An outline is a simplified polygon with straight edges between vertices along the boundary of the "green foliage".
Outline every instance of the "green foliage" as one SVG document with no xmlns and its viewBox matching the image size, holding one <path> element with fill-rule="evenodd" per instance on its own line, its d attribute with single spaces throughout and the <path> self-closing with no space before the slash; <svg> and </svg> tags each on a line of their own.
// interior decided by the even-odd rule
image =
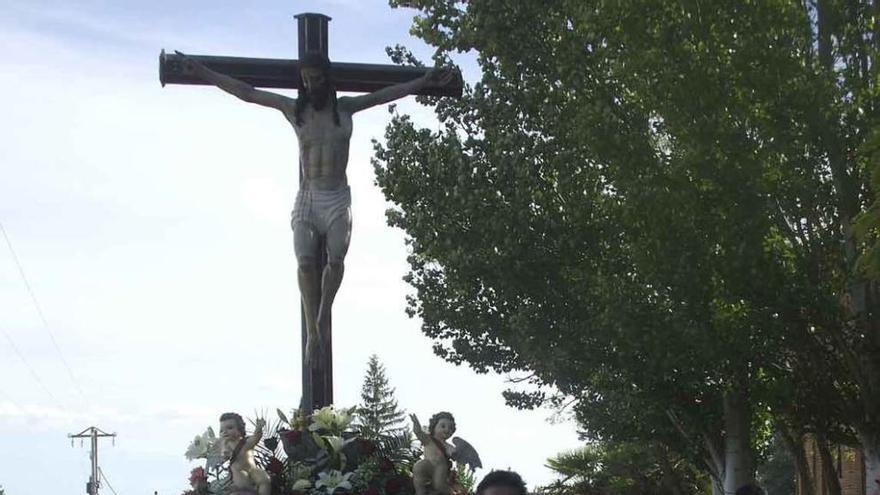
<svg viewBox="0 0 880 495">
<path fill-rule="evenodd" d="M 398 404 L 394 396 L 394 389 L 390 387 L 384 368 L 376 355 L 372 355 L 369 359 L 367 371 L 365 375 L 361 393 L 362 402 L 357 411 L 358 425 L 361 435 L 368 439 L 378 439 L 384 436 L 389 436 L 399 435 L 405 427 L 404 425 L 405 411 L 399 409 Z"/>
<path fill-rule="evenodd" d="M 262 439 L 254 448 L 254 461 L 268 473 L 272 484 L 272 494 L 287 493 L 299 493 L 303 495 L 338 495 L 351 494 L 394 495 L 412 495 L 413 486 L 411 472 L 418 455 L 412 448 L 413 439 L 408 432 L 402 431 L 380 435 L 376 440 L 363 437 L 352 422 L 354 409 L 337 409 L 332 406 L 326 406 L 308 415 L 294 409 L 289 415 L 277 408 L 278 421 L 258 415 L 256 419 L 266 421 Z M 212 494 L 225 493 L 225 487 L 231 483 L 228 466 L 222 463 L 217 467 L 197 467 L 191 474 L 192 490 L 184 491 L 185 495 Z M 197 487 L 192 480 L 198 478 L 204 479 L 204 486 Z"/>
<path fill-rule="evenodd" d="M 785 448 L 783 443 L 778 436 L 775 436 L 771 442 L 766 455 L 762 463 L 760 463 L 757 470 L 758 474 L 758 480 L 765 491 L 767 495 L 789 495 L 796 492 L 795 479 L 796 473 L 794 460 L 790 453 Z"/>
<path fill-rule="evenodd" d="M 874 132 L 864 148 L 864 172 L 871 177 L 870 183 L 875 199 L 868 209 L 857 218 L 854 226 L 856 235 L 862 244 L 858 267 L 867 277 L 876 281 L 880 281 L 880 130 Z"/>
<path fill-rule="evenodd" d="M 709 479 L 686 461 L 657 444 L 618 444 L 596 443 L 577 450 L 561 454 L 549 460 L 547 466 L 560 476 L 559 480 L 539 490 L 546 495 L 693 495 L 711 493 Z"/>
<path fill-rule="evenodd" d="M 411 476 L 414 465 L 421 457 L 422 453 L 421 449 L 414 445 L 415 441 L 411 432 L 407 430 L 397 430 L 396 432 L 380 436 L 377 441 L 377 449 L 382 457 L 391 461 L 396 467 L 399 473 Z"/>
<path fill-rule="evenodd" d="M 436 48 L 435 61 L 445 63 L 459 51 L 476 55 L 482 77 L 458 100 L 421 98 L 434 106 L 442 126 L 437 130 L 418 128 L 407 116 L 396 114 L 375 154 L 376 180 L 395 207 L 388 214 L 388 223 L 405 230 L 411 251 L 408 281 L 415 289 L 408 311 L 419 317 L 439 356 L 482 372 L 527 372 L 531 385 L 547 385 L 575 401 L 575 412 L 588 437 L 619 442 L 653 438 L 695 462 L 708 456 L 707 444 L 718 446 L 722 427 L 722 396 L 731 391 L 745 394 L 751 407 L 753 444 L 760 446 L 767 439 L 769 414 L 802 427 L 851 433 L 854 428 L 880 435 L 880 352 L 875 293 L 863 281 L 855 263 L 861 248 L 849 230 L 853 220 L 875 201 L 865 170 L 857 159 L 878 116 L 872 10 L 867 2 L 634 2 L 558 0 L 553 2 L 392 0 L 419 10 L 412 32 Z M 542 389 L 509 390 L 506 400 L 520 408 L 555 399 Z M 400 48 L 391 51 L 395 61 L 412 63 L 412 57 Z"/>
<path fill-rule="evenodd" d="M 477 482 L 475 471 L 469 470 L 466 465 L 459 464 L 456 468 L 455 473 L 457 477 L 457 485 L 464 493 L 471 494 L 475 493 Z"/>
</svg>

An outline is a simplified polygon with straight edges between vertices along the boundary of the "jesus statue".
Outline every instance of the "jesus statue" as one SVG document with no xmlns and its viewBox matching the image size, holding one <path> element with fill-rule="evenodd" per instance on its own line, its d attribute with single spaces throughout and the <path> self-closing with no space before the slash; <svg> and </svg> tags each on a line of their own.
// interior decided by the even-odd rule
<svg viewBox="0 0 880 495">
<path fill-rule="evenodd" d="M 281 111 L 293 128 L 299 142 L 299 167 L 302 178 L 293 208 L 291 224 L 298 267 L 298 280 L 307 331 L 305 362 L 309 365 L 318 348 L 329 338 L 331 309 L 343 277 L 344 264 L 352 229 L 351 195 L 346 172 L 348 163 L 353 113 L 402 98 L 426 88 L 446 86 L 456 75 L 449 69 L 432 69 L 422 77 L 362 95 L 337 97 L 332 77 L 330 60 L 321 53 L 308 53 L 298 61 L 302 86 L 296 99 L 275 93 L 257 89 L 247 83 L 212 70 L 196 60 L 177 52 L 184 60 L 184 73 L 195 76 L 245 101 Z M 325 245 L 327 262 L 321 272 L 321 245 Z"/>
</svg>

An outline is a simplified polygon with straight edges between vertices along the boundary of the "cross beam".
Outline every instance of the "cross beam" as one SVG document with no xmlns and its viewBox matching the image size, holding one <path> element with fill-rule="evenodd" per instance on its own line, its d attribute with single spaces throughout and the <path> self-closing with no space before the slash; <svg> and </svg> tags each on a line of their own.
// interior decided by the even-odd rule
<svg viewBox="0 0 880 495">
<path fill-rule="evenodd" d="M 186 55 L 213 70 L 233 77 L 256 87 L 294 89 L 301 89 L 298 60 L 197 55 Z M 371 92 L 393 85 L 422 77 L 428 70 L 427 68 L 372 64 L 334 62 L 330 70 L 337 91 L 348 92 Z M 162 51 L 160 55 L 160 81 L 162 85 L 171 84 L 206 85 L 210 84 L 196 77 L 183 74 L 181 57 L 176 54 L 169 54 Z M 460 97 L 462 92 L 462 83 L 460 79 L 449 86 L 426 88 L 416 94 L 431 96 L 451 96 Z"/>
<path fill-rule="evenodd" d="M 193 59 L 198 60 L 211 69 L 243 81 L 255 87 L 301 89 L 298 60 L 196 55 L 187 55 Z M 396 84 L 413 80 L 425 75 L 430 68 L 373 64 L 334 62 L 330 68 L 336 91 L 351 92 L 372 92 Z M 327 27 L 330 18 L 322 14 L 306 13 L 295 16 L 298 21 L 299 57 L 310 51 L 316 51 L 328 56 Z M 175 54 L 166 54 L 163 49 L 159 58 L 159 76 L 161 84 L 180 84 L 203 85 L 210 84 L 196 77 L 184 75 L 181 57 Z M 463 79 L 456 70 L 457 77 L 446 86 L 426 88 L 416 93 L 420 95 L 461 97 L 463 89 Z"/>
<path fill-rule="evenodd" d="M 298 60 L 234 57 L 222 56 L 188 55 L 204 64 L 211 69 L 243 81 L 255 87 L 301 89 Z M 341 63 L 333 62 L 331 68 L 331 74 L 337 91 L 370 92 L 421 77 L 427 73 L 428 68 L 354 63 Z M 304 357 L 307 334 L 303 309 L 301 304 L 302 380 L 302 396 L 300 407 L 307 412 L 333 403 L 332 356 L 332 335 L 323 336 L 323 347 L 313 359 L 313 367 L 306 366 Z M 318 52 L 328 56 L 328 25 L 330 18 L 322 14 L 306 13 L 295 16 L 298 23 L 298 55 L 301 59 L 307 52 Z M 184 84 L 203 85 L 210 84 L 195 77 L 184 75 L 181 57 L 175 54 L 166 54 L 163 49 L 159 58 L 159 79 L 162 84 Z M 456 77 L 448 84 L 442 87 L 426 88 L 416 94 L 430 96 L 448 96 L 461 97 L 463 89 L 463 79 L 457 70 Z M 321 251 L 325 254 L 318 269 L 322 272 L 326 262 L 326 251 L 322 245 Z"/>
</svg>

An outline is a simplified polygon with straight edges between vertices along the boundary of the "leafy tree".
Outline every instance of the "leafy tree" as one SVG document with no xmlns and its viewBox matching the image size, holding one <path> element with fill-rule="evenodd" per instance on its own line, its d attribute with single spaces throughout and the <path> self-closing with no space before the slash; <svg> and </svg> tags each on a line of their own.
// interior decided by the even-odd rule
<svg viewBox="0 0 880 495">
<path fill-rule="evenodd" d="M 396 435 L 403 432 L 404 426 L 405 411 L 399 409 L 398 404 L 394 396 L 394 389 L 390 387 L 384 368 L 375 354 L 370 356 L 361 392 L 362 403 L 357 410 L 357 414 L 362 435 L 369 439 L 378 439 L 383 436 Z"/>
<path fill-rule="evenodd" d="M 483 75 L 461 101 L 431 100 L 444 127 L 438 132 L 417 128 L 404 116 L 396 115 L 375 155 L 379 183 L 396 207 L 388 221 L 406 231 L 412 248 L 410 282 L 417 290 L 409 311 L 420 316 L 438 354 L 455 363 L 467 362 L 478 371 L 527 371 L 535 384 L 548 384 L 577 400 L 578 419 L 594 437 L 659 436 L 701 458 L 730 491 L 749 476 L 750 451 L 766 434 L 766 410 L 801 428 L 837 429 L 832 413 L 819 406 L 806 415 L 791 407 L 790 389 L 801 395 L 813 384 L 810 373 L 831 372 L 815 395 L 844 409 L 838 419 L 858 431 L 869 457 L 869 476 L 880 468 L 880 333 L 877 329 L 876 289 L 855 270 L 860 250 L 851 222 L 872 203 L 872 194 L 856 158 L 876 117 L 874 7 L 863 1 L 709 3 L 576 1 L 534 2 L 417 0 L 397 3 L 420 9 L 412 31 L 436 48 L 440 63 L 456 51 L 475 50 Z M 507 394 L 510 403 L 527 407 L 548 398 L 541 392 Z M 392 53 L 399 62 L 410 58 L 399 49 Z M 731 465 L 723 453 L 739 452 Z"/>
<path fill-rule="evenodd" d="M 617 444 L 595 443 L 577 450 L 561 454 L 549 460 L 547 466 L 562 477 L 539 491 L 546 495 L 685 495 L 706 493 L 709 489 L 709 479 L 686 461 L 659 444 Z"/>
<path fill-rule="evenodd" d="M 880 191 L 880 131 L 875 131 L 866 144 L 863 153 L 865 173 L 871 176 L 871 186 L 875 199 L 868 209 L 859 216 L 855 225 L 856 235 L 861 240 L 863 249 L 860 254 L 859 267 L 863 274 L 875 281 L 880 281 L 880 195 L 876 194 Z"/>
</svg>

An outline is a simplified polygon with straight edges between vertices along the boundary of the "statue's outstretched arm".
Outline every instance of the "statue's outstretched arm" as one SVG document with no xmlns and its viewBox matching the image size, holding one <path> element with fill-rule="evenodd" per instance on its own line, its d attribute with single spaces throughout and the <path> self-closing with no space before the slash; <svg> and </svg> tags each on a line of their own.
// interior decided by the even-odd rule
<svg viewBox="0 0 880 495">
<path fill-rule="evenodd" d="M 352 97 L 339 98 L 339 105 L 344 107 L 347 111 L 354 113 L 375 106 L 391 102 L 414 93 L 426 87 L 448 85 L 456 76 L 455 72 L 448 68 L 434 68 L 422 77 L 406 82 L 387 87 L 368 94 Z"/>
<path fill-rule="evenodd" d="M 219 73 L 210 69 L 198 61 L 190 58 L 177 50 L 176 53 L 184 58 L 184 70 L 216 86 L 226 92 L 235 96 L 244 101 L 284 111 L 285 107 L 290 109 L 295 100 L 279 94 L 256 89 L 249 84 L 224 74 Z"/>
<path fill-rule="evenodd" d="M 427 445 L 431 441 L 429 436 L 424 430 L 415 414 L 411 414 L 410 418 L 413 424 L 413 431 L 416 436 L 423 444 Z"/>
<path fill-rule="evenodd" d="M 256 421 L 255 426 L 255 430 L 253 434 L 247 438 L 244 445 L 243 450 L 251 450 L 255 448 L 262 438 L 263 434 L 263 430 L 265 425 L 265 421 L 261 418 Z"/>
</svg>

